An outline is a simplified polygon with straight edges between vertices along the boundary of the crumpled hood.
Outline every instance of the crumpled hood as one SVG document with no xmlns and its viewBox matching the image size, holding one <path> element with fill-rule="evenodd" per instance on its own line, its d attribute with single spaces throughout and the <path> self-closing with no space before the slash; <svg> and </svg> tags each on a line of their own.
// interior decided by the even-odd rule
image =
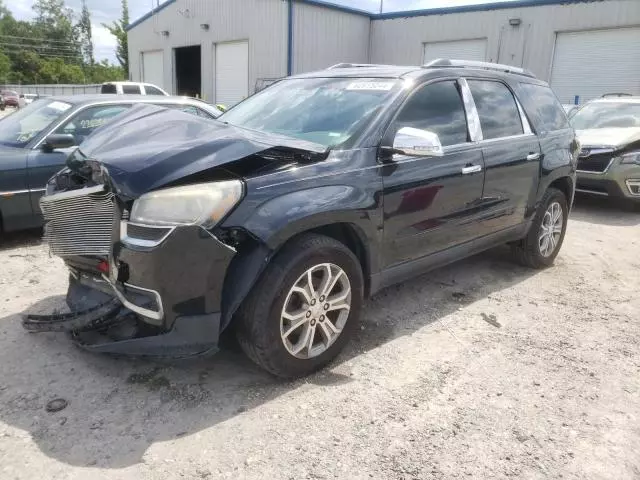
<svg viewBox="0 0 640 480">
<path fill-rule="evenodd" d="M 189 175 L 239 160 L 268 149 L 277 148 L 316 153 L 326 153 L 325 146 L 288 137 L 244 129 L 174 110 L 155 106 L 142 105 L 134 107 L 97 131 L 81 144 L 80 150 L 87 159 L 96 160 L 102 164 L 118 192 L 130 198 L 137 198 L 142 194 Z"/>
<path fill-rule="evenodd" d="M 616 149 L 623 147 L 635 141 L 640 140 L 640 128 L 636 127 L 630 128 L 607 128 L 599 129 L 577 130 L 576 132 L 582 147 L 610 147 Z"/>
</svg>

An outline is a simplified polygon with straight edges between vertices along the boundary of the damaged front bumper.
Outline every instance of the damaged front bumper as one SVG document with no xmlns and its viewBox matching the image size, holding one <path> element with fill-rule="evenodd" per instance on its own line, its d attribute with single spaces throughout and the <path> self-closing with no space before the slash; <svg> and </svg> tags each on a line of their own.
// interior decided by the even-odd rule
<svg viewBox="0 0 640 480">
<path fill-rule="evenodd" d="M 134 230 L 124 220 L 109 258 L 70 256 L 64 259 L 71 273 L 66 301 L 73 313 L 47 316 L 25 315 L 23 324 L 28 331 L 69 331 L 82 347 L 99 352 L 135 355 L 166 356 L 186 356 L 216 351 L 220 329 L 222 290 L 227 270 L 236 251 L 220 241 L 208 231 L 198 226 L 182 226 L 169 228 L 165 236 L 147 232 L 138 224 Z"/>
</svg>

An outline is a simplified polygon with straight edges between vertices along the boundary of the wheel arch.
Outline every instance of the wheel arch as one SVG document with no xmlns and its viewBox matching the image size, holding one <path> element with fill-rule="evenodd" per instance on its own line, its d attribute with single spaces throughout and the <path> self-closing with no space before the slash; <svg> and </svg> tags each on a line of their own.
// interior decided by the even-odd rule
<svg viewBox="0 0 640 480">
<path fill-rule="evenodd" d="M 368 247 L 365 234 L 359 226 L 349 222 L 335 222 L 309 226 L 308 222 L 305 229 L 292 229 L 293 233 L 286 237 L 280 237 L 278 244 L 270 245 L 254 237 L 249 236 L 230 265 L 224 280 L 221 310 L 221 331 L 229 326 L 234 315 L 273 258 L 290 244 L 302 235 L 310 234 L 323 235 L 331 238 L 345 245 L 358 259 L 363 275 L 365 291 L 365 295 L 369 295 L 371 283 L 372 253 Z"/>
</svg>

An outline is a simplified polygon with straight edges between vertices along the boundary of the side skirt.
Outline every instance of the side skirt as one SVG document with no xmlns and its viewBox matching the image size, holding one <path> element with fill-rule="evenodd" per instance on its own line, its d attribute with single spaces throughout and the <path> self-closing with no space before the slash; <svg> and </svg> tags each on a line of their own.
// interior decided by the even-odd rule
<svg viewBox="0 0 640 480">
<path fill-rule="evenodd" d="M 371 276 L 371 296 L 381 289 L 401 282 L 425 272 L 454 262 L 463 259 L 499 245 L 522 239 L 527 233 L 530 223 L 526 222 L 479 238 L 421 258 L 390 267 L 377 274 Z"/>
</svg>

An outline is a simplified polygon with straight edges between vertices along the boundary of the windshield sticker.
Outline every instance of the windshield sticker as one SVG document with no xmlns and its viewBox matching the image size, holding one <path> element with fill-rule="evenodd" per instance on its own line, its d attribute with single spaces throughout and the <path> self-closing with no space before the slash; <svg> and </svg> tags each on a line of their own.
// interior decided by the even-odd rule
<svg viewBox="0 0 640 480">
<path fill-rule="evenodd" d="M 361 81 L 359 82 L 353 82 L 347 86 L 346 90 L 367 90 L 384 91 L 388 91 L 392 89 L 395 83 L 393 82 L 365 82 Z"/>
<path fill-rule="evenodd" d="M 55 101 L 48 104 L 48 107 L 58 111 L 63 112 L 67 110 L 72 106 L 63 102 Z"/>
</svg>

